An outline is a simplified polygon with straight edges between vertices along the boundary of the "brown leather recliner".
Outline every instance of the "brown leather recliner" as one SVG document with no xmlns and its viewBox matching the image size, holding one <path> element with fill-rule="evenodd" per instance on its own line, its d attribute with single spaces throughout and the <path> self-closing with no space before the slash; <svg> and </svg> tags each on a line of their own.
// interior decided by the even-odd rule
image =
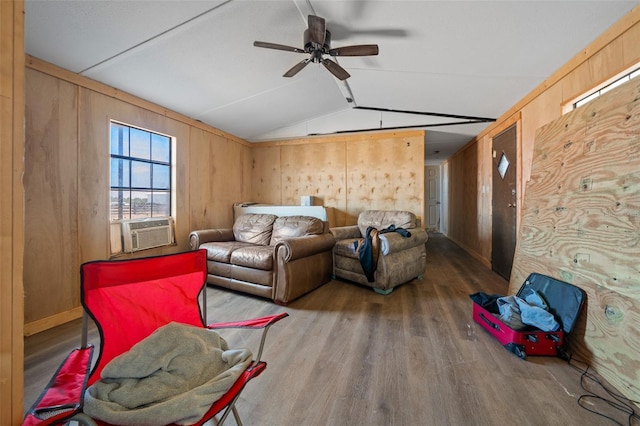
<svg viewBox="0 0 640 426">
<path fill-rule="evenodd" d="M 332 228 L 336 241 L 333 251 L 334 255 L 334 276 L 343 279 L 372 287 L 377 293 L 388 294 L 397 286 L 422 276 L 426 266 L 426 251 L 425 244 L 428 239 L 427 232 L 419 226 L 415 214 L 405 211 L 391 211 L 369 210 L 359 214 L 357 225 Z M 363 262 L 360 255 L 363 250 L 372 252 L 370 257 Z M 367 237 L 367 230 L 370 226 L 375 230 Z"/>
<path fill-rule="evenodd" d="M 190 244 L 192 249 L 202 248 L 207 249 L 208 283 L 214 285 L 268 298 L 279 304 L 286 304 L 330 281 L 332 274 L 332 250 L 335 240 L 329 229 L 328 223 L 317 218 L 306 216 L 277 216 L 269 214 L 245 214 L 236 219 L 233 228 L 191 231 Z"/>
</svg>

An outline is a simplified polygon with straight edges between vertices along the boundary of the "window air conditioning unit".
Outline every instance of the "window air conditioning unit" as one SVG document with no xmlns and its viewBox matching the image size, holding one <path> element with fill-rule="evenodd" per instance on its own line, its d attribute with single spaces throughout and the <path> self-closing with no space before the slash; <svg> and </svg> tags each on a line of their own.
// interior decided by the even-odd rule
<svg viewBox="0 0 640 426">
<path fill-rule="evenodd" d="M 170 217 L 160 219 L 152 218 L 133 220 L 129 220 L 121 222 L 123 243 L 125 252 L 133 252 L 156 247 L 172 244 L 174 243 L 173 223 L 173 219 Z"/>
</svg>

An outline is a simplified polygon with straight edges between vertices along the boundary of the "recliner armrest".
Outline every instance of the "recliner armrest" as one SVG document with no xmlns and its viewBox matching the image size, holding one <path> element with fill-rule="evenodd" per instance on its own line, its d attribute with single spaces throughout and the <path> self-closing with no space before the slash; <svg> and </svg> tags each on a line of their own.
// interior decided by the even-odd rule
<svg viewBox="0 0 640 426">
<path fill-rule="evenodd" d="M 333 234 L 336 240 L 341 240 L 353 238 L 362 238 L 362 236 L 359 227 L 356 225 L 351 225 L 347 226 L 330 228 L 331 233 Z"/>
<path fill-rule="evenodd" d="M 195 250 L 199 248 L 201 244 L 209 242 L 213 242 L 234 241 L 235 239 L 233 232 L 233 229 L 229 228 L 219 229 L 196 230 L 191 232 L 189 237 L 189 241 L 191 249 Z"/>
<path fill-rule="evenodd" d="M 307 257 L 322 252 L 331 250 L 335 244 L 335 238 L 330 232 L 317 235 L 308 235 L 300 237 L 289 238 L 278 241 L 275 249 L 277 258 L 282 259 L 287 262 L 300 258 Z"/>
<path fill-rule="evenodd" d="M 428 233 L 422 228 L 412 228 L 406 230 L 411 233 L 411 237 L 404 237 L 398 233 L 394 232 L 379 234 L 380 244 L 381 244 L 380 249 L 382 255 L 386 255 L 404 250 L 421 245 L 426 243 L 428 239 Z"/>
</svg>

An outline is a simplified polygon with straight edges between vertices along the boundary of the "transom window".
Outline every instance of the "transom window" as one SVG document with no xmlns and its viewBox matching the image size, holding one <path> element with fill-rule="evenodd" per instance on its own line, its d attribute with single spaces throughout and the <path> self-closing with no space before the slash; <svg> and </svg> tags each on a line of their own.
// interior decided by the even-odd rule
<svg viewBox="0 0 640 426">
<path fill-rule="evenodd" d="M 619 75 L 614 78 L 577 99 L 571 105 L 573 110 L 597 98 L 603 94 L 615 88 L 639 75 L 640 75 L 640 65 L 636 65 L 629 70 L 628 70 Z"/>
<path fill-rule="evenodd" d="M 171 198 L 172 184 L 171 161 L 172 137 L 112 121 L 110 127 L 110 221 L 129 219 L 156 217 L 168 217 L 171 213 Z"/>
</svg>

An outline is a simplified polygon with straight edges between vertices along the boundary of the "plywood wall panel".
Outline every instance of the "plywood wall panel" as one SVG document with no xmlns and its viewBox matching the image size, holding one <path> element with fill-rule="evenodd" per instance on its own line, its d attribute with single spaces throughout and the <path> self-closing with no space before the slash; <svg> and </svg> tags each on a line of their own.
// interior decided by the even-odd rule
<svg viewBox="0 0 640 426">
<path fill-rule="evenodd" d="M 482 184 L 479 180 L 478 141 L 468 145 L 449 160 L 449 165 L 451 174 L 448 191 L 449 199 L 449 237 L 475 256 L 480 257 L 483 248 L 479 247 L 480 240 L 479 225 L 478 196 L 482 191 Z"/>
<path fill-rule="evenodd" d="M 623 51 L 624 47 L 622 38 L 617 38 L 613 40 L 602 49 L 589 58 L 588 63 L 591 70 L 591 74 L 595 81 L 602 83 L 624 70 L 625 66 Z M 587 91 L 589 88 L 585 88 Z"/>
<path fill-rule="evenodd" d="M 244 156 L 249 148 L 218 135 L 211 135 L 211 167 L 209 171 L 213 184 L 211 193 L 209 194 L 210 206 L 214 208 L 215 216 L 213 223 L 214 227 L 229 227 L 233 225 L 233 204 L 245 200 L 248 194 L 243 190 L 244 186 L 244 175 L 243 171 L 244 161 Z"/>
<path fill-rule="evenodd" d="M 24 121 L 25 99 L 24 58 L 24 4 L 22 0 L 0 2 L 0 218 L 0 425 L 16 425 L 21 423 L 23 415 L 23 365 L 24 361 L 23 320 L 24 212 L 24 195 L 22 179 L 24 168 Z"/>
<path fill-rule="evenodd" d="M 636 62 L 640 61 L 640 24 L 632 27 L 627 31 L 623 33 L 621 37 L 623 46 L 622 50 L 623 58 L 623 62 L 626 64 L 636 63 Z"/>
<path fill-rule="evenodd" d="M 216 219 L 214 210 L 212 206 L 213 187 L 212 156 L 213 145 L 211 140 L 212 136 L 200 129 L 192 128 L 190 134 L 190 158 L 189 162 L 190 166 L 189 181 L 190 205 L 190 226 L 195 230 L 212 228 Z"/>
<path fill-rule="evenodd" d="M 282 197 L 284 205 L 298 205 L 301 201 L 299 197 L 309 195 L 315 197 L 316 204 L 328 207 L 332 207 L 338 210 L 344 210 L 346 206 L 345 181 L 346 160 L 345 155 L 345 143 L 341 141 L 315 144 L 284 145 L 281 150 L 282 166 Z"/>
<path fill-rule="evenodd" d="M 423 164 L 424 152 L 423 139 L 395 137 L 361 141 L 349 141 L 346 148 L 347 166 L 346 178 L 347 184 L 347 221 L 354 224 L 360 211 L 371 209 L 384 210 L 406 210 L 414 212 L 418 216 L 423 217 L 424 183 L 424 169 Z M 414 167 L 418 162 L 422 164 L 420 168 Z"/>
<path fill-rule="evenodd" d="M 77 108 L 78 87 L 32 70 L 27 70 L 26 102 L 25 173 L 24 177 L 25 195 L 25 221 L 28 225 L 25 229 L 24 281 L 25 285 L 25 321 L 29 322 L 79 306 L 78 245 L 78 167 Z M 60 283 L 53 292 L 50 288 L 51 282 Z"/>
<path fill-rule="evenodd" d="M 514 293 L 530 272 L 540 272 L 580 286 L 588 293 L 588 301 L 584 329 L 579 332 L 583 338 L 574 340 L 576 351 L 591 362 L 599 373 L 630 399 L 640 400 L 640 268 L 637 261 L 640 256 L 640 79 L 635 79 L 541 128 L 536 138 L 531 175 L 522 210 L 522 224 L 510 284 L 510 293 Z"/>
<path fill-rule="evenodd" d="M 521 174 L 523 183 L 520 188 L 522 197 L 526 189 L 525 183 L 529 180 L 533 155 L 533 148 L 537 129 L 560 116 L 562 112 L 563 101 L 561 84 L 555 84 L 546 91 L 544 96 L 541 96 L 535 99 L 524 108 L 521 113 L 521 117 L 527 117 L 527 120 L 520 120 L 521 134 Z"/>
<path fill-rule="evenodd" d="M 283 205 L 281 187 L 282 176 L 281 175 L 281 151 L 280 146 L 273 146 L 258 144 L 251 148 L 251 199 L 240 201 L 249 201 L 268 204 L 279 205 Z"/>
<path fill-rule="evenodd" d="M 476 201 L 480 188 L 478 177 L 479 162 L 477 161 L 478 155 L 478 145 L 477 143 L 470 146 L 465 150 L 463 158 L 463 166 L 468 176 L 463 185 L 463 208 L 462 212 L 464 217 L 463 222 L 464 224 L 463 231 L 465 235 L 471 236 L 467 243 L 474 252 L 479 253 L 478 210 L 478 205 Z"/>
<path fill-rule="evenodd" d="M 562 88 L 563 103 L 572 102 L 576 100 L 576 97 L 583 95 L 588 90 L 600 83 L 593 75 L 593 70 L 588 62 L 584 62 L 575 68 L 571 74 L 565 78 L 561 80 L 560 84 Z M 555 118 L 559 116 L 561 112 L 558 112 Z"/>
<path fill-rule="evenodd" d="M 477 241 L 479 253 L 482 259 L 487 259 L 491 257 L 491 244 L 489 243 L 492 239 L 492 195 L 490 181 L 491 183 L 493 170 L 492 163 L 478 162 L 478 168 L 477 209 L 478 237 Z M 477 147 L 479 158 L 488 158 L 492 156 L 492 138 L 486 136 L 479 139 L 477 143 Z"/>
<path fill-rule="evenodd" d="M 192 200 L 192 195 L 190 190 L 191 160 L 191 139 L 190 126 L 174 120 L 163 120 L 162 132 L 167 134 L 176 138 L 175 145 L 175 188 L 173 200 L 175 203 L 175 238 L 177 246 L 170 248 L 179 251 L 185 251 L 190 249 L 189 239 L 188 236 L 192 229 L 191 221 L 190 208 Z M 170 249 L 166 247 L 161 249 L 165 252 Z"/>
<path fill-rule="evenodd" d="M 449 172 L 448 187 L 447 193 L 448 199 L 448 220 L 449 224 L 447 232 L 448 237 L 462 245 L 466 241 L 462 229 L 464 225 L 462 214 L 463 210 L 463 194 L 464 180 L 466 176 L 463 164 L 463 151 L 460 151 L 448 160 L 447 164 Z"/>
<path fill-rule="evenodd" d="M 79 196 L 76 212 L 79 218 L 79 232 L 78 245 L 80 249 L 79 262 L 109 258 L 109 199 L 108 195 L 109 185 L 109 145 L 108 108 L 103 104 L 110 101 L 103 96 L 88 90 L 81 90 L 80 97 L 80 109 L 84 112 L 80 113 L 78 137 L 79 143 L 78 152 Z"/>
<path fill-rule="evenodd" d="M 233 204 L 244 199 L 248 191 L 243 170 L 249 148 L 216 134 L 195 128 L 191 131 L 190 187 L 189 191 L 191 198 L 190 212 L 191 218 L 191 229 L 225 228 L 233 226 Z"/>
</svg>

